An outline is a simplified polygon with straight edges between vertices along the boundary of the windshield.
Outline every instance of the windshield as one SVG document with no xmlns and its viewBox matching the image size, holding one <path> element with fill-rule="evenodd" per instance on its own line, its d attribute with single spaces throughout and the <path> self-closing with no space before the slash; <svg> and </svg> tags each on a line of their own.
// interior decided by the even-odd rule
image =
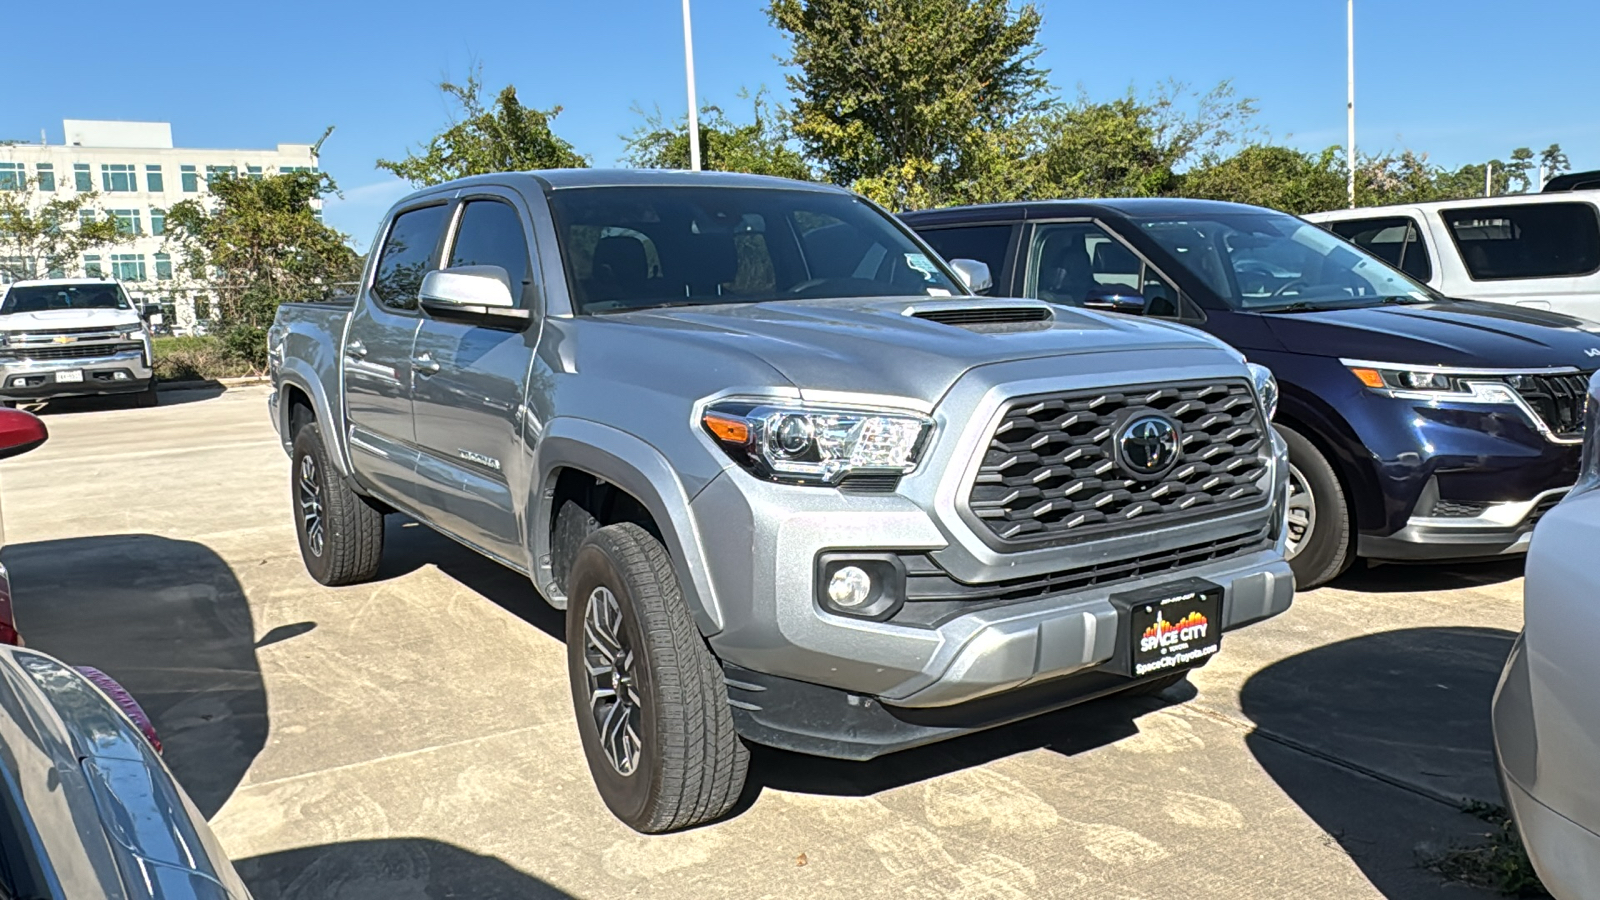
<svg viewBox="0 0 1600 900">
<path fill-rule="evenodd" d="M 67 285 L 36 285 L 11 288 L 0 306 L 0 314 L 28 313 L 75 309 L 132 309 L 117 285 L 108 283 Z"/>
<path fill-rule="evenodd" d="M 1425 302 L 1436 298 L 1424 287 L 1385 263 L 1316 226 L 1285 214 L 1262 212 L 1139 221 L 1140 228 L 1233 309 L 1267 312 L 1346 308 L 1389 302 Z"/>
<path fill-rule="evenodd" d="M 572 296 L 579 313 L 597 314 L 666 306 L 759 302 L 808 298 L 900 296 L 951 296 L 964 293 L 948 270 L 877 210 L 851 195 L 820 191 L 725 187 L 648 187 L 561 188 L 550 195 Z"/>
</svg>

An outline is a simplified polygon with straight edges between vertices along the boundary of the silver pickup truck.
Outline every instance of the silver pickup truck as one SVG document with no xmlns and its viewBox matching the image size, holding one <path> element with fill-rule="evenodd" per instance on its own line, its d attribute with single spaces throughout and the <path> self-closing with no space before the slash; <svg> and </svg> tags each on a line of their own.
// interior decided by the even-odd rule
<svg viewBox="0 0 1600 900">
<path fill-rule="evenodd" d="M 841 189 L 760 177 L 719 174 L 574 170 L 477 177 L 422 190 L 388 213 L 353 303 L 284 305 L 269 335 L 275 424 L 289 453 L 300 546 L 310 574 L 326 585 L 356 584 L 377 574 L 386 512 L 402 512 L 530 578 L 546 601 L 566 613 L 570 685 L 589 766 L 603 800 L 624 823 L 647 833 L 686 827 L 723 815 L 739 798 L 748 762 L 745 740 L 826 756 L 862 760 L 1117 692 L 1161 690 L 1219 651 L 1221 632 L 1283 612 L 1294 590 L 1284 553 L 1285 447 L 1269 424 L 1277 399 L 1271 376 L 1213 338 L 1179 325 L 976 295 L 988 279 L 982 263 L 943 261 L 885 212 Z"/>
</svg>

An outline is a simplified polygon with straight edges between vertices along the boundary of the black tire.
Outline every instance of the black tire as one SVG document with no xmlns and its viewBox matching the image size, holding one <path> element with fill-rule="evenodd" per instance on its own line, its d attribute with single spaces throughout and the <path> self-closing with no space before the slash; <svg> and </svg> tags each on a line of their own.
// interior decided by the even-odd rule
<svg viewBox="0 0 1600 900">
<path fill-rule="evenodd" d="M 1121 692 L 1120 695 L 1126 697 L 1138 697 L 1158 694 L 1188 679 L 1189 672 L 1187 670 L 1156 677 L 1139 683 Z"/>
<path fill-rule="evenodd" d="M 1291 518 L 1296 517 L 1295 497 L 1308 490 L 1311 502 L 1309 524 L 1303 537 L 1296 538 L 1300 531 L 1291 521 L 1290 538 L 1299 545 L 1292 550 L 1289 560 L 1295 576 L 1297 590 L 1311 590 L 1330 581 L 1345 571 L 1354 560 L 1354 544 L 1349 505 L 1339 477 L 1328 460 L 1308 439 L 1291 429 L 1278 424 L 1277 428 L 1288 446 L 1291 469 Z"/>
<path fill-rule="evenodd" d="M 149 408 L 156 407 L 159 403 L 158 383 L 153 377 L 145 390 L 137 394 L 135 400 L 135 406 L 138 408 Z"/>
<path fill-rule="evenodd" d="M 320 435 L 318 423 L 310 422 L 301 427 L 295 436 L 292 455 L 291 486 L 299 544 L 306 568 L 315 580 L 327 586 L 343 586 L 369 581 L 378 573 L 384 538 L 383 514 L 368 501 L 354 492 L 332 464 Z"/>
<path fill-rule="evenodd" d="M 720 818 L 734 806 L 741 794 L 748 769 L 749 753 L 735 731 L 721 669 L 701 637 L 683 601 L 670 559 L 664 548 L 639 525 L 624 523 L 598 529 L 583 542 L 568 577 L 567 648 L 574 705 L 585 755 L 597 789 L 608 808 L 621 821 L 641 833 L 659 833 L 692 827 Z M 602 723 L 615 723 L 610 740 L 602 738 Z"/>
</svg>

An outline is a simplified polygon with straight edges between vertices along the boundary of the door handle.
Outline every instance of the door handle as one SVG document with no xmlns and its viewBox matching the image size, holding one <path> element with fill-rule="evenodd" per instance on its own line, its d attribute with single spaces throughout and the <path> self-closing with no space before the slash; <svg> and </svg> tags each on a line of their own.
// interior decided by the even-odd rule
<svg viewBox="0 0 1600 900">
<path fill-rule="evenodd" d="M 411 366 L 413 370 L 422 375 L 426 376 L 435 374 L 440 371 L 441 366 L 438 362 L 432 359 L 431 354 L 424 353 L 411 359 Z"/>
<path fill-rule="evenodd" d="M 364 359 L 367 354 L 367 351 L 363 343 L 359 340 L 351 340 L 345 346 L 345 352 L 347 356 L 357 359 Z"/>
</svg>

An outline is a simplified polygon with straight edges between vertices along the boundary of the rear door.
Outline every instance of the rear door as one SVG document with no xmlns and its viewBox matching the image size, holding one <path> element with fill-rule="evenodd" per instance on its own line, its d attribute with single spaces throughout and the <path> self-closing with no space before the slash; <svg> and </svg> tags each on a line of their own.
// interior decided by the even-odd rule
<svg viewBox="0 0 1600 900">
<path fill-rule="evenodd" d="M 412 404 L 419 455 L 417 474 L 418 504 L 434 525 L 522 569 L 528 564 L 518 522 L 524 498 L 512 486 L 530 483 L 523 466 L 532 456 L 522 449 L 525 389 L 540 328 L 538 303 L 540 283 L 533 266 L 530 221 L 520 196 L 485 186 L 462 197 L 442 257 L 445 269 L 464 266 L 498 266 L 506 271 L 512 296 L 534 314 L 526 321 L 457 317 L 424 309 L 413 355 L 416 363 Z"/>
<path fill-rule="evenodd" d="M 424 273 L 437 267 L 438 251 L 450 208 L 446 201 L 442 200 L 399 212 L 393 219 L 379 248 L 372 278 L 358 297 L 342 351 L 350 450 L 355 471 L 378 495 L 410 505 L 413 494 L 412 486 L 416 455 L 412 417 L 412 349 L 420 321 L 418 294 Z"/>
</svg>

